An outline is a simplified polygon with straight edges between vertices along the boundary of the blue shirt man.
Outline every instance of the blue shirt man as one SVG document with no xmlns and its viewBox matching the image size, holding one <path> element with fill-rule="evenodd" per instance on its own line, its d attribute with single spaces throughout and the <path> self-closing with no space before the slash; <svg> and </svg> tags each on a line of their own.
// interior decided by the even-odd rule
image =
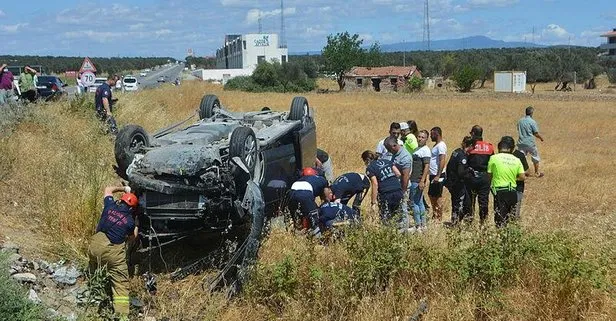
<svg viewBox="0 0 616 321">
<path fill-rule="evenodd" d="M 366 170 L 366 175 L 369 177 L 376 177 L 378 182 L 378 193 L 380 194 L 393 191 L 401 191 L 401 186 L 400 181 L 397 177 L 393 171 L 392 167 L 394 166 L 394 163 L 389 160 L 385 159 L 379 159 L 371 162 L 368 166 Z"/>
<path fill-rule="evenodd" d="M 99 114 L 104 115 L 107 113 L 104 107 L 103 98 L 106 98 L 109 104 L 109 111 L 113 113 L 112 91 L 111 86 L 106 82 L 99 86 L 96 90 L 95 97 L 95 104 L 96 110 Z"/>
<path fill-rule="evenodd" d="M 104 208 L 102 212 L 101 217 L 97 226 L 96 231 L 105 233 L 111 243 L 116 244 L 121 244 L 125 242 L 127 236 L 133 234 L 135 227 L 135 222 L 132 215 L 132 209 L 126 204 L 122 202 L 116 203 L 111 195 L 104 198 Z"/>
<path fill-rule="evenodd" d="M 325 202 L 319 209 L 319 221 L 321 225 L 328 229 L 332 227 L 334 223 L 346 220 L 352 220 L 352 221 L 356 219 L 356 214 L 354 210 L 347 206 L 340 203 L 334 202 Z"/>
</svg>

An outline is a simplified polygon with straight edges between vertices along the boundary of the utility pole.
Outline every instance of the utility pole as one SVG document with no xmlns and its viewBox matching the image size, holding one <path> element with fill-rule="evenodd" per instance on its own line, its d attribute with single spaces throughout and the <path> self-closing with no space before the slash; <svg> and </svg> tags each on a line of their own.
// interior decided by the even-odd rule
<svg viewBox="0 0 616 321">
<path fill-rule="evenodd" d="M 534 45 L 535 42 L 535 28 L 533 25 L 532 30 L 532 41 Z"/>
<path fill-rule="evenodd" d="M 431 50 L 430 45 L 430 26 L 429 5 L 429 0 L 425 0 L 424 7 L 424 13 L 423 34 L 423 40 L 425 48 L 429 51 Z"/>
<path fill-rule="evenodd" d="M 284 6 L 283 1 L 285 0 L 281 0 L 280 4 L 281 16 L 281 22 L 280 47 L 282 48 L 286 48 L 285 38 L 285 34 L 284 15 Z"/>
<path fill-rule="evenodd" d="M 261 11 L 262 10 L 258 9 L 259 10 L 258 15 L 258 32 L 259 34 L 262 33 L 262 22 Z"/>
<path fill-rule="evenodd" d="M 403 66 L 406 66 L 406 46 L 405 48 L 406 41 L 403 41 Z"/>
</svg>

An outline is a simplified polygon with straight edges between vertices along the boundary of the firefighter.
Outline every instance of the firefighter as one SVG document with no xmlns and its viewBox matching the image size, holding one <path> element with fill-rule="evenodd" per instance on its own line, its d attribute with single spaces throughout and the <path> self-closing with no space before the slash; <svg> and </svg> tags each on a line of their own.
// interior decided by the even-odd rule
<svg viewBox="0 0 616 321">
<path fill-rule="evenodd" d="M 358 173 L 350 172 L 351 173 L 346 173 L 336 178 L 331 186 L 332 193 L 335 200 L 344 205 L 348 205 L 349 200 L 354 196 L 352 207 L 355 211 L 358 217 L 360 216 L 360 210 L 363 199 L 366 195 L 370 187 L 370 180 L 367 176 Z"/>
<path fill-rule="evenodd" d="M 487 168 L 490 157 L 494 154 L 494 148 L 492 144 L 484 141 L 482 135 L 484 130 L 478 125 L 474 125 L 470 132 L 471 137 L 476 141 L 473 149 L 468 152 L 468 165 L 473 171 L 473 176 L 465 183 L 467 195 L 469 198 L 470 202 L 466 202 L 464 210 L 465 214 L 470 221 L 475 216 L 476 200 L 479 205 L 479 213 L 480 223 L 483 224 L 488 214 L 490 187 L 490 179 L 487 173 Z"/>
<path fill-rule="evenodd" d="M 446 167 L 446 177 L 445 184 L 451 195 L 452 212 L 451 217 L 451 225 L 457 225 L 461 220 L 465 219 L 466 213 L 463 209 L 465 208 L 470 201 L 465 185 L 466 182 L 473 177 L 473 171 L 468 165 L 468 160 L 467 158 L 474 145 L 474 139 L 467 135 L 463 140 L 460 148 L 454 150 Z"/>
<path fill-rule="evenodd" d="M 89 269 L 91 274 L 98 268 L 105 266 L 112 283 L 113 303 L 114 311 L 122 318 L 127 318 L 129 313 L 129 278 L 127 262 L 126 244 L 129 238 L 136 238 L 138 231 L 135 222 L 136 210 L 138 203 L 138 197 L 131 192 L 129 186 L 109 186 L 104 189 L 104 207 L 94 235 L 91 239 L 89 250 Z M 117 192 L 125 192 L 117 202 L 112 195 Z"/>
<path fill-rule="evenodd" d="M 378 159 L 378 155 L 371 151 L 367 150 L 362 153 L 361 157 L 367 167 L 365 172 L 372 182 L 371 204 L 371 208 L 376 211 L 378 209 L 380 213 L 380 218 L 383 223 L 387 223 L 398 210 L 403 197 L 403 193 L 399 177 L 402 175 L 393 162 L 387 159 Z"/>
<path fill-rule="evenodd" d="M 324 194 L 325 188 L 329 186 L 328 181 L 323 177 L 319 175 L 316 169 L 309 167 L 302 169 L 301 178 L 292 184 L 290 191 L 290 197 L 289 208 L 291 215 L 295 217 L 297 210 L 300 209 L 301 219 L 306 219 L 308 223 L 307 227 L 311 229 L 311 234 L 314 236 L 320 236 L 320 229 L 318 223 L 318 206 L 315 201 L 316 197 L 324 198 Z"/>
</svg>

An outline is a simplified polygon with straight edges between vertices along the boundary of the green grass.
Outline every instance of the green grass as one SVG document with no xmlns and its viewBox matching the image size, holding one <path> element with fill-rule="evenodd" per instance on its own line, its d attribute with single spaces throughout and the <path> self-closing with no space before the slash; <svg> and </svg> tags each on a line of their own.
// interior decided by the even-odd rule
<svg viewBox="0 0 616 321">
<path fill-rule="evenodd" d="M 34 303 L 27 298 L 27 291 L 14 281 L 11 278 L 8 273 L 9 264 L 7 255 L 3 253 L 0 253 L 0 320 L 24 321 L 39 320 L 45 319 L 42 307 Z"/>
</svg>

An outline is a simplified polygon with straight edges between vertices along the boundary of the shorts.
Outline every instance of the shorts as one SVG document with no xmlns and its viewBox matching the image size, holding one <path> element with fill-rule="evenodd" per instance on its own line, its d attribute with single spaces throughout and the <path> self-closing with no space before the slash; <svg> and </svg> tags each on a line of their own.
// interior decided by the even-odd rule
<svg viewBox="0 0 616 321">
<path fill-rule="evenodd" d="M 437 182 L 435 183 L 431 181 L 434 179 L 435 175 L 430 175 L 430 182 L 428 190 L 428 196 L 437 198 L 442 197 L 443 187 L 443 182 Z"/>
<path fill-rule="evenodd" d="M 535 146 L 528 146 L 518 145 L 518 149 L 526 155 L 531 155 L 531 159 L 534 164 L 539 163 L 541 159 L 540 158 L 537 147 Z"/>
</svg>

